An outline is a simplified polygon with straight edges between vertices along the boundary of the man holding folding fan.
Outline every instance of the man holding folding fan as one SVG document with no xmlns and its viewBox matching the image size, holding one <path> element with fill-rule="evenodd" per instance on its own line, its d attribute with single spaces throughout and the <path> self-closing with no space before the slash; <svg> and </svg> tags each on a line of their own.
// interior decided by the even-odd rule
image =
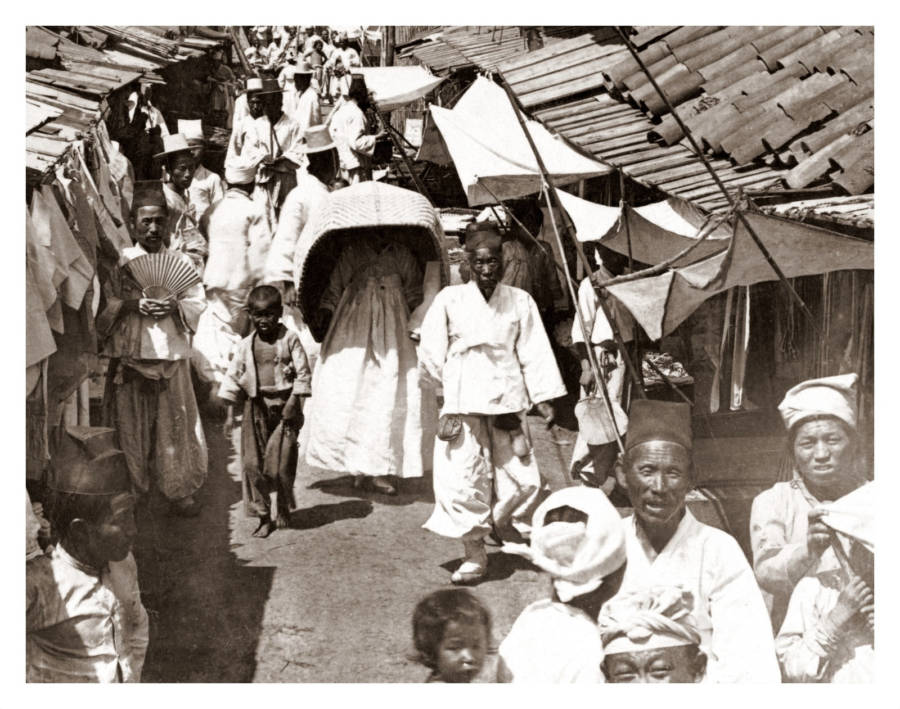
<svg viewBox="0 0 900 709">
<path fill-rule="evenodd" d="M 104 398 L 104 423 L 118 430 L 119 447 L 125 454 L 133 485 L 139 493 L 148 493 L 152 483 L 169 502 L 174 513 L 183 516 L 194 516 L 200 511 L 194 495 L 204 483 L 207 472 L 207 448 L 190 375 L 190 338 L 206 305 L 206 298 L 200 281 L 180 292 L 161 298 L 139 284 L 142 276 L 128 267 L 130 262 L 149 254 L 169 253 L 178 257 L 171 263 L 174 270 L 190 262 L 187 256 L 171 250 L 165 244 L 168 209 L 160 181 L 135 183 L 131 220 L 135 246 L 124 249 L 119 263 L 104 284 L 105 306 L 97 318 L 97 330 L 111 363 Z"/>
</svg>

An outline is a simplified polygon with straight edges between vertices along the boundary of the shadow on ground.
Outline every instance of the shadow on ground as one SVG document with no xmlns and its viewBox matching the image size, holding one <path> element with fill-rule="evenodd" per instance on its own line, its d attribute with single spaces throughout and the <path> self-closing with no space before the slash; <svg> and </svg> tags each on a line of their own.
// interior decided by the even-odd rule
<svg viewBox="0 0 900 709">
<path fill-rule="evenodd" d="M 488 565 L 486 574 L 478 583 L 504 580 L 510 578 L 516 571 L 523 570 L 537 571 L 529 561 L 522 557 L 501 552 L 492 552 L 487 555 Z M 452 574 L 462 562 L 463 558 L 458 558 L 439 565 Z"/>
<path fill-rule="evenodd" d="M 387 495 L 370 490 L 355 488 L 352 475 L 348 475 L 318 480 L 309 487 L 330 495 L 355 498 L 359 500 L 374 501 L 381 505 L 392 506 L 406 506 L 419 502 L 434 503 L 432 478 L 430 472 L 421 478 L 395 481 L 398 492 L 395 496 Z"/>
<path fill-rule="evenodd" d="M 209 420 L 205 430 L 209 447 L 209 475 L 206 484 L 197 497 L 203 505 L 200 516 L 190 519 L 169 516 L 165 501 L 151 498 L 138 511 L 138 541 L 135 548 L 143 599 L 151 619 L 150 644 L 143 674 L 143 682 L 251 682 L 256 671 L 255 655 L 275 567 L 246 566 L 232 551 L 231 508 L 241 502 L 241 485 L 226 473 L 231 449 L 221 432 L 221 421 Z"/>
<path fill-rule="evenodd" d="M 298 530 L 306 530 L 324 526 L 339 521 L 354 518 L 360 519 L 370 515 L 373 510 L 372 502 L 365 500 L 351 500 L 333 504 L 321 504 L 309 508 L 296 510 L 291 514 L 290 523 L 290 528 Z"/>
</svg>

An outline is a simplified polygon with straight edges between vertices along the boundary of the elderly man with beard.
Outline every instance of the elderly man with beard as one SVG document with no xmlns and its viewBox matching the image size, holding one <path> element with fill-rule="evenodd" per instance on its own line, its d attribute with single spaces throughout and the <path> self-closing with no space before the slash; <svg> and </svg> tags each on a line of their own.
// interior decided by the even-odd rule
<svg viewBox="0 0 900 709">
<path fill-rule="evenodd" d="M 702 641 L 701 648 L 709 658 L 708 681 L 721 683 L 738 682 L 780 682 L 780 674 L 767 610 L 752 570 L 735 540 L 726 533 L 697 521 L 686 507 L 686 495 L 694 484 L 690 406 L 686 404 L 637 399 L 632 404 L 624 454 L 616 464 L 617 481 L 627 490 L 634 514 L 624 520 L 628 561 L 621 594 L 661 585 L 680 586 L 691 593 L 695 602 L 694 615 Z"/>
<path fill-rule="evenodd" d="M 471 583 L 481 578 L 488 569 L 484 541 L 495 525 L 500 531 L 511 525 L 521 537 L 529 536 L 531 517 L 537 505 L 542 480 L 524 430 L 526 414 L 535 403 L 549 426 L 555 417 L 551 400 L 565 395 L 566 391 L 534 300 L 523 290 L 500 283 L 502 272 L 501 238 L 495 227 L 484 223 L 470 225 L 465 245 L 473 278 L 467 283 L 443 288 L 431 305 L 422 324 L 419 354 L 422 381 L 440 389 L 441 418 L 434 453 L 434 511 L 424 528 L 444 536 L 462 540 L 466 558 L 450 579 L 455 583 Z"/>
</svg>

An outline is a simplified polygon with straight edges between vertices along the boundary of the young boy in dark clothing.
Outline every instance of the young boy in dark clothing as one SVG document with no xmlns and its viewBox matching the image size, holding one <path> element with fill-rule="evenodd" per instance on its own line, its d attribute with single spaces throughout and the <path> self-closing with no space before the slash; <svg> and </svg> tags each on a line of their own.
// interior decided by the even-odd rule
<svg viewBox="0 0 900 709">
<path fill-rule="evenodd" d="M 311 375 L 307 357 L 298 334 L 281 323 L 282 303 L 279 291 L 271 286 L 257 286 L 248 295 L 248 310 L 254 331 L 236 346 L 227 372 L 219 390 L 219 396 L 230 404 L 226 430 L 230 430 L 234 404 L 244 402 L 241 429 L 241 459 L 244 488 L 249 498 L 250 512 L 260 520 L 254 536 L 267 537 L 274 529 L 288 527 L 290 510 L 293 506 L 293 490 L 297 461 L 297 434 L 303 423 L 301 398 L 311 395 Z M 276 492 L 276 518 L 272 520 L 270 492 Z"/>
</svg>

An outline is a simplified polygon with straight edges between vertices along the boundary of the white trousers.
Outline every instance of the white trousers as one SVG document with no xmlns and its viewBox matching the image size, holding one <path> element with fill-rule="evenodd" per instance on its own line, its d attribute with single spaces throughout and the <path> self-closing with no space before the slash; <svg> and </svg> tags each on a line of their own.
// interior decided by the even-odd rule
<svg viewBox="0 0 900 709">
<path fill-rule="evenodd" d="M 483 538 L 491 531 L 492 523 L 501 529 L 509 524 L 524 536 L 529 536 L 531 519 L 539 497 L 541 479 L 533 451 L 524 461 L 513 453 L 510 433 L 493 427 L 494 416 L 461 415 L 462 430 L 455 440 L 447 442 L 435 439 L 433 477 L 435 508 L 424 528 L 443 536 L 470 541 Z M 523 417 L 523 430 L 528 426 Z"/>
</svg>

